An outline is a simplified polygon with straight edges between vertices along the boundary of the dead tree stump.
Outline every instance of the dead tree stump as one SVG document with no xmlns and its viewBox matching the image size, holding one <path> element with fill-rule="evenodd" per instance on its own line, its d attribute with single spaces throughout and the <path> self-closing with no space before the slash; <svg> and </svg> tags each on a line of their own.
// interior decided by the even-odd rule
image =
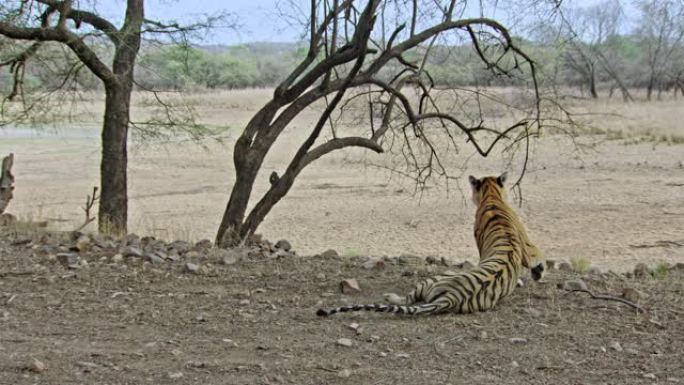
<svg viewBox="0 0 684 385">
<path fill-rule="evenodd" d="M 0 177 L 0 214 L 3 214 L 10 201 L 13 197 L 14 183 L 14 177 L 11 172 L 14 157 L 11 152 L 10 154 L 2 159 L 2 165 Z"/>
</svg>

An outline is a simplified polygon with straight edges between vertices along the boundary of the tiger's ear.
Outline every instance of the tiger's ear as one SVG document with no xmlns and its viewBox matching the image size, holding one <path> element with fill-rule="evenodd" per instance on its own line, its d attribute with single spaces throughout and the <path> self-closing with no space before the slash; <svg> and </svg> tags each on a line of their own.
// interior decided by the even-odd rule
<svg viewBox="0 0 684 385">
<path fill-rule="evenodd" d="M 473 190 L 477 191 L 479 189 L 480 185 L 480 181 L 476 178 L 474 176 L 470 175 L 469 177 L 469 181 Z"/>
<path fill-rule="evenodd" d="M 502 187 L 503 187 L 505 182 L 507 178 L 507 172 L 503 172 L 497 179 L 497 184 Z"/>
</svg>

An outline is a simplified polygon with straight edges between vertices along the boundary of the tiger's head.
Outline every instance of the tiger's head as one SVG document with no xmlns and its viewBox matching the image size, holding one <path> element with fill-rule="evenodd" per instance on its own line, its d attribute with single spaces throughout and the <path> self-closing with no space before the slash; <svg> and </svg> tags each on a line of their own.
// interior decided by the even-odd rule
<svg viewBox="0 0 684 385">
<path fill-rule="evenodd" d="M 507 178 L 507 172 L 505 172 L 497 177 L 493 176 L 485 177 L 478 179 L 471 175 L 469 179 L 472 190 L 472 202 L 478 207 L 484 197 L 494 194 L 499 197 L 502 201 L 506 201 L 506 195 L 504 187 L 504 184 Z"/>
</svg>

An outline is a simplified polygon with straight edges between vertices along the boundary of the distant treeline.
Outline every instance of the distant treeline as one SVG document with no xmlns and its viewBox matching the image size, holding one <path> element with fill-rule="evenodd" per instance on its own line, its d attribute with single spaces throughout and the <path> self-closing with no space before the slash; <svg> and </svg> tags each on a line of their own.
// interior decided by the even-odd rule
<svg viewBox="0 0 684 385">
<path fill-rule="evenodd" d="M 234 89 L 275 86 L 306 56 L 306 45 L 291 43 L 251 43 L 237 46 L 213 46 L 149 45 L 144 48 L 136 69 L 136 81 L 139 87 L 145 89 L 196 91 L 218 89 Z M 612 93 L 622 85 L 625 89 L 646 88 L 652 82 L 655 90 L 680 89 L 684 86 L 684 52 L 678 47 L 656 69 L 657 80 L 652 79 L 653 58 L 649 55 L 651 42 L 638 35 L 613 35 L 598 43 L 570 42 L 554 39 L 521 40 L 519 44 L 536 61 L 539 78 L 547 86 L 567 86 L 576 87 L 588 96 L 597 89 Z M 518 77 L 497 77 L 484 66 L 471 45 L 450 46 L 438 45 L 433 47 L 426 69 L 431 78 L 425 80 L 440 86 L 491 86 L 522 85 Z M 43 49 L 40 56 L 27 65 L 23 84 L 24 90 L 37 89 L 47 90 L 62 86 L 63 75 L 69 71 L 75 74 L 74 80 L 67 85 L 82 90 L 100 89 L 101 83 L 84 67 L 75 68 L 67 62 L 63 51 L 50 53 L 50 49 Z M 11 73 L 3 70 L 0 74 L 0 84 L 5 95 L 12 87 Z M 501 64 L 508 67 L 517 65 L 512 61 Z M 410 53 L 404 58 L 411 62 Z M 528 67 L 519 71 L 529 71 Z"/>
</svg>

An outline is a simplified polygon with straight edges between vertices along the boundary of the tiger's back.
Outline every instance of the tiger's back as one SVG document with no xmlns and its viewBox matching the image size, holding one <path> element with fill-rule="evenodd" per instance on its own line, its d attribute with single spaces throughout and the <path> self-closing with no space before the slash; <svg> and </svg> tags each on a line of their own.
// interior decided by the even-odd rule
<svg viewBox="0 0 684 385">
<path fill-rule="evenodd" d="M 480 256 L 480 263 L 470 271 L 457 273 L 430 278 L 420 283 L 407 295 L 386 294 L 385 298 L 390 304 L 349 305 L 331 309 L 321 309 L 316 313 L 321 316 L 327 316 L 339 312 L 366 310 L 407 314 L 417 314 L 436 313 L 452 310 L 459 313 L 466 313 L 488 310 L 495 306 L 500 299 L 508 295 L 513 291 L 524 268 L 531 268 L 533 280 L 541 279 L 543 269 L 538 249 L 530 242 L 524 227 L 515 213 L 505 201 L 506 197 L 503 187 L 506 178 L 504 174 L 498 177 L 469 178 L 473 192 L 473 201 L 477 206 L 475 222 L 475 236 Z"/>
</svg>

